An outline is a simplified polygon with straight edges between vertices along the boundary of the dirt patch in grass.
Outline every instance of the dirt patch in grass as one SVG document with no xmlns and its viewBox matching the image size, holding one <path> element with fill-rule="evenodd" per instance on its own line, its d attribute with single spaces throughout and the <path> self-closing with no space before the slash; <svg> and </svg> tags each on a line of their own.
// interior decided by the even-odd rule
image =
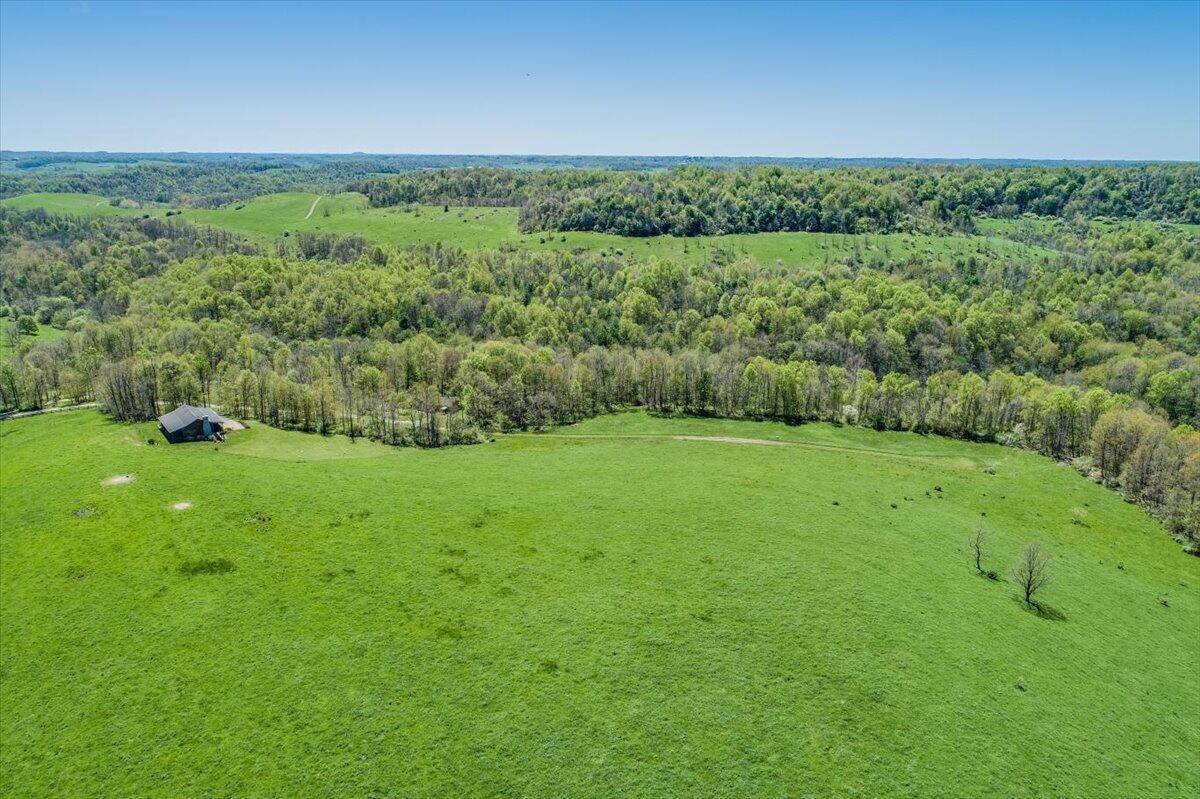
<svg viewBox="0 0 1200 799">
<path fill-rule="evenodd" d="M 120 475 L 116 475 L 105 478 L 101 484 L 105 486 L 127 484 L 133 482 L 135 478 L 133 474 L 124 474 Z"/>
<path fill-rule="evenodd" d="M 192 507 L 192 503 L 188 501 L 181 501 L 175 503 L 171 506 L 173 510 L 180 511 L 187 510 Z"/>
</svg>

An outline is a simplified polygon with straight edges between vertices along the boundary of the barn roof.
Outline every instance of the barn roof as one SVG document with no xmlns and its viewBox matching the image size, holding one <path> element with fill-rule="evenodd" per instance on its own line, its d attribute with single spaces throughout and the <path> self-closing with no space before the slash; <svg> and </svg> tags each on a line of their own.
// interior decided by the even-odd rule
<svg viewBox="0 0 1200 799">
<path fill-rule="evenodd" d="M 181 405 L 176 409 L 158 418 L 159 424 L 168 432 L 173 432 L 183 429 L 197 420 L 206 419 L 213 423 L 222 423 L 229 421 L 210 408 L 185 405 Z"/>
</svg>

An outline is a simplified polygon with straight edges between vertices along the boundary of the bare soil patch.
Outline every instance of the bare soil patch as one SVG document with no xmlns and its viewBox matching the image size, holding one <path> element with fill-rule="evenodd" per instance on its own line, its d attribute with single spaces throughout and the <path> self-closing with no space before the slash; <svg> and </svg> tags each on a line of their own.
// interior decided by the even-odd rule
<svg viewBox="0 0 1200 799">
<path fill-rule="evenodd" d="M 105 478 L 101 484 L 105 486 L 127 484 L 133 482 L 135 478 L 133 474 L 124 474 L 120 475 L 116 475 Z"/>
<path fill-rule="evenodd" d="M 192 507 L 192 503 L 189 501 L 181 501 L 175 503 L 171 506 L 173 510 L 180 511 L 187 510 Z"/>
</svg>

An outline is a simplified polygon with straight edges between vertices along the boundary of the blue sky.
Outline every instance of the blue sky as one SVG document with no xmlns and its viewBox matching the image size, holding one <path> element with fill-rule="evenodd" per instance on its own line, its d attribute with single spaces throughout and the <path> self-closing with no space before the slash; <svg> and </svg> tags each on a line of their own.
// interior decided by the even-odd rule
<svg viewBox="0 0 1200 799">
<path fill-rule="evenodd" d="M 7 149 L 478 153 L 1145 158 L 1200 160 L 1200 3 L 961 4 L 425 4 L 3 2 L 0 6 L 0 147 Z"/>
</svg>

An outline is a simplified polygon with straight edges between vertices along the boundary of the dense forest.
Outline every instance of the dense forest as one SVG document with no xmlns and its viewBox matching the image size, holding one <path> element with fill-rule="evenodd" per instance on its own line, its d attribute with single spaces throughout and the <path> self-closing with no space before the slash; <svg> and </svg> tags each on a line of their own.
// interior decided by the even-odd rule
<svg viewBox="0 0 1200 799">
<path fill-rule="evenodd" d="M 977 216 L 1008 218 L 1024 214 L 1068 218 L 1148 219 L 1200 223 L 1200 167 L 1189 164 L 1158 164 L 1133 167 L 995 168 L 944 166 L 799 170 L 771 166 L 731 169 L 690 166 L 663 172 L 625 172 L 594 170 L 544 170 L 531 173 L 500 169 L 432 170 L 358 180 L 348 187 L 366 195 L 374 206 L 408 203 L 451 203 L 520 206 L 519 224 L 522 230 L 589 230 L 636 236 L 670 235 L 684 236 L 783 231 L 854 233 L 972 229 Z"/>
<path fill-rule="evenodd" d="M 1003 234 L 1041 248 L 1016 257 L 985 248 L 943 267 L 889 252 L 886 241 L 863 235 L 861 248 L 813 270 L 761 263 L 716 248 L 710 262 L 692 265 L 606 252 L 465 251 L 445 246 L 385 248 L 356 237 L 298 235 L 264 249 L 229 233 L 161 219 L 85 219 L 0 210 L 3 305 L 15 355 L 0 367 L 0 400 L 7 409 L 96 400 L 118 419 L 145 419 L 178 402 L 215 403 L 234 415 L 279 426 L 425 445 L 476 441 L 491 431 L 543 427 L 634 404 L 674 412 L 847 423 L 1000 441 L 1066 459 L 1152 508 L 1182 536 L 1200 537 L 1200 372 L 1200 241 L 1181 227 L 1149 223 L 1030 219 L 1009 223 Z M 56 340 L 32 340 L 15 335 L 43 324 L 64 330 Z"/>
<path fill-rule="evenodd" d="M 8 172 L 0 172 L 0 198 L 31 192 L 78 192 L 151 203 L 172 203 L 202 207 L 217 207 L 236 200 L 280 191 L 303 190 L 318 192 L 335 191 L 348 180 L 362 174 L 354 165 L 341 162 L 301 167 L 257 163 L 234 167 L 220 162 L 212 164 L 200 163 L 138 163 L 88 171 L 51 171 L 33 174 Z"/>
<path fill-rule="evenodd" d="M 375 207 L 417 203 L 518 206 L 520 230 L 598 231 L 637 236 L 668 234 L 684 236 L 783 231 L 857 233 L 911 231 L 970 231 L 977 217 L 1013 217 L 1028 213 L 1046 217 L 1145 219 L 1200 223 L 1200 165 L 1170 164 L 1034 166 L 1001 162 L 969 162 L 803 159 L 705 159 L 569 156 L 268 155 L 4 153 L 0 161 L 0 198 L 31 192 L 80 192 L 144 202 L 213 207 L 267 193 L 295 190 L 329 193 L 346 190 L 364 193 Z"/>
</svg>

